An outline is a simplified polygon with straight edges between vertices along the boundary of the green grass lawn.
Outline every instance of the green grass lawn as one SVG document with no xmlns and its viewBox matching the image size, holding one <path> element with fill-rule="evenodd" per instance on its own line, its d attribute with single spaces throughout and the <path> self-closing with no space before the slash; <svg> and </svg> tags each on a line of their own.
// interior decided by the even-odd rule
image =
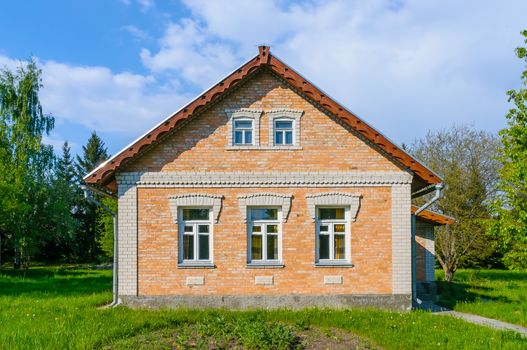
<svg viewBox="0 0 527 350">
<path fill-rule="evenodd" d="M 455 310 L 497 319 L 527 327 L 527 272 L 495 270 L 461 270 L 456 272 L 453 283 L 444 282 L 444 274 L 442 270 L 437 270 L 436 275 L 438 282 L 438 304 Z"/>
<path fill-rule="evenodd" d="M 31 268 L 25 277 L 12 270 L 0 270 L 0 349 L 93 349 L 148 348 L 148 337 L 157 339 L 171 333 L 174 337 L 168 345 L 172 348 L 178 348 L 177 342 L 184 342 L 186 337 L 200 337 L 224 330 L 223 338 L 227 343 L 233 340 L 247 348 L 276 349 L 297 347 L 290 335 L 305 329 L 338 329 L 353 332 L 374 346 L 391 349 L 518 349 L 527 347 L 527 340 L 515 333 L 498 331 L 464 322 L 455 318 L 435 316 L 425 312 L 415 312 L 401 313 L 376 310 L 308 310 L 296 312 L 283 310 L 238 312 L 222 310 L 133 310 L 122 307 L 107 309 L 98 308 L 111 300 L 111 271 L 69 269 L 50 267 Z M 167 344 L 150 344 L 162 349 Z"/>
</svg>

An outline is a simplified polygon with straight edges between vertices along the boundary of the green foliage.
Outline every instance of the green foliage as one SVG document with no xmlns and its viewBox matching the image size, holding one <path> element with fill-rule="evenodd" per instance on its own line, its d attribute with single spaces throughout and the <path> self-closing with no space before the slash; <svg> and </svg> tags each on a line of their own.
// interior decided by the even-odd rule
<svg viewBox="0 0 527 350">
<path fill-rule="evenodd" d="M 489 270 L 459 270 L 456 274 L 453 282 L 444 282 L 444 271 L 437 271 L 438 299 L 439 304 L 457 311 L 471 313 L 512 323 L 527 327 L 527 293 L 527 271 Z"/>
<path fill-rule="evenodd" d="M 98 307 L 111 301 L 111 271 L 47 267 L 43 268 L 31 268 L 26 271 L 0 270 L 0 342 L 5 349 L 100 349 L 120 343 L 131 337 L 146 335 L 155 330 L 172 329 L 176 332 L 181 328 L 197 325 L 203 328 L 203 332 L 221 332 L 221 320 L 228 320 L 227 334 L 231 334 L 232 327 L 240 327 L 236 332 L 249 341 L 256 329 L 248 324 L 252 322 L 267 328 L 264 332 L 288 342 L 290 328 L 299 323 L 303 327 L 331 327 L 353 332 L 387 349 L 519 349 L 524 347 L 525 339 L 515 333 L 498 331 L 486 327 L 470 324 L 454 318 L 436 316 L 426 312 L 393 312 L 371 309 L 327 310 L 312 309 L 301 311 L 280 310 L 268 311 L 188 310 L 183 309 L 167 310 L 128 309 L 123 307 L 104 309 Z M 207 329 L 207 323 L 216 317 L 216 323 Z M 276 334 L 284 331 L 283 337 Z M 253 335 L 256 340 L 260 335 Z"/>
<path fill-rule="evenodd" d="M 113 216 L 107 211 L 101 208 L 97 208 L 97 235 L 96 240 L 105 256 L 106 257 L 111 259 L 113 256 L 114 228 L 113 225 Z M 109 208 L 116 213 L 117 211 L 117 200 L 105 197 L 106 198 L 102 198 L 102 204 Z"/>
<path fill-rule="evenodd" d="M 80 178 L 89 173 L 108 158 L 107 148 L 101 138 L 93 131 L 86 145 L 82 147 L 83 151 L 82 156 L 78 155 L 76 158 L 76 163 L 77 173 Z"/>
<path fill-rule="evenodd" d="M 503 260 L 506 266 L 512 269 L 527 269 L 527 69 L 521 74 L 521 81 L 524 88 L 508 91 L 509 101 L 514 104 L 507 115 L 508 127 L 500 132 L 502 144 L 502 156 L 500 160 L 504 163 L 500 173 L 500 180 L 499 187 L 501 196 L 495 201 L 495 210 L 499 220 L 497 224 L 493 226 L 494 231 L 498 238 L 504 253 Z M 516 49 L 516 54 L 527 66 L 527 48 L 520 47 Z M 527 45 L 527 30 L 521 33 L 525 37 L 524 41 Z"/>
<path fill-rule="evenodd" d="M 75 256 L 77 261 L 93 261 L 99 257 L 101 253 L 101 248 L 98 241 L 103 241 L 107 243 L 107 237 L 102 239 L 98 236 L 101 232 L 107 232 L 104 222 L 98 222 L 102 212 L 95 205 L 82 197 L 78 201 L 79 210 L 76 216 L 80 223 L 80 228 L 77 233 L 76 238 L 76 252 Z M 108 158 L 107 148 L 104 143 L 94 131 L 88 140 L 87 144 L 83 148 L 83 154 L 77 156 L 75 165 L 79 183 L 83 182 L 82 177 L 89 173 Z M 100 201 L 104 200 L 100 196 L 95 197 Z"/>
<path fill-rule="evenodd" d="M 56 211 L 58 203 L 54 201 L 52 181 L 52 170 L 54 157 L 51 147 L 42 144 L 42 137 L 50 132 L 54 125 L 54 118 L 43 113 L 38 95 L 41 87 L 41 72 L 32 58 L 13 72 L 6 70 L 0 71 L 0 238 L 3 238 L 3 246 L 13 251 L 15 266 L 27 265 L 30 259 L 38 250 L 38 246 L 48 232 L 53 232 L 61 221 L 60 214 Z"/>
<path fill-rule="evenodd" d="M 443 196 L 432 209 L 453 217 L 457 220 L 455 224 L 436 229 L 436 255 L 444 270 L 449 274 L 453 274 L 459 266 L 487 267 L 499 264 L 496 258 L 496 248 L 487 232 L 487 222 L 491 219 L 490 200 L 494 197 L 500 163 L 496 159 L 500 142 L 494 134 L 476 130 L 468 126 L 455 126 L 450 129 L 436 132 L 429 132 L 424 139 L 416 141 L 410 148 L 410 152 L 436 172 L 444 179 L 445 185 Z M 422 198 L 418 204 L 422 204 L 426 198 Z"/>
</svg>

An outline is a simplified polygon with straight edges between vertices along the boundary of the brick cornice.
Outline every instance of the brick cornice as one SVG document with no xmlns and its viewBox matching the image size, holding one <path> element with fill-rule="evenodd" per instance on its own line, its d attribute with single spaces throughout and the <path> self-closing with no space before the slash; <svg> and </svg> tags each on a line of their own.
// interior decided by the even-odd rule
<svg viewBox="0 0 527 350">
<path fill-rule="evenodd" d="M 217 223 L 219 219 L 219 215 L 221 211 L 223 196 L 219 195 L 208 194 L 198 193 L 188 193 L 190 194 L 176 195 L 172 195 L 168 197 L 173 216 L 174 223 L 178 223 L 178 211 L 179 207 L 188 206 L 204 206 L 212 208 L 213 216 L 216 223 Z"/>
<path fill-rule="evenodd" d="M 247 220 L 247 206 L 280 206 L 282 209 L 282 221 L 287 222 L 288 217 L 291 207 L 292 195 L 287 195 L 275 193 L 251 193 L 253 194 L 242 195 L 238 196 L 238 202 L 241 214 L 245 223 Z"/>
<path fill-rule="evenodd" d="M 307 208 L 311 217 L 314 222 L 316 218 L 316 206 L 325 205 L 334 205 L 338 206 L 339 205 L 348 206 L 350 209 L 350 219 L 355 222 L 360 204 L 360 198 L 363 197 L 359 194 L 355 194 L 335 192 L 329 192 L 327 193 L 322 193 L 310 194 L 306 195 Z"/>
<path fill-rule="evenodd" d="M 411 184 L 413 175 L 405 172 L 144 172 L 129 172 L 117 175 L 117 182 L 121 185 L 135 185 L 145 187 L 338 187 L 361 186 L 385 186 L 395 184 Z"/>
</svg>

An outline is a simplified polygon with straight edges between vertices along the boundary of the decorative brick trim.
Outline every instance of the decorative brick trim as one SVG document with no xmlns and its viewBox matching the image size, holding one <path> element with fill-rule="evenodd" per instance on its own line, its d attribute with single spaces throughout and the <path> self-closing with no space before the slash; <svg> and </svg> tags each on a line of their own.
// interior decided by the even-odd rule
<svg viewBox="0 0 527 350">
<path fill-rule="evenodd" d="M 327 193 L 311 194 L 306 195 L 306 198 L 308 211 L 314 222 L 316 218 L 316 206 L 323 205 L 344 205 L 350 207 L 350 217 L 352 221 L 356 220 L 357 213 L 360 206 L 360 198 L 363 197 L 359 194 L 355 194 L 332 192 Z"/>
<path fill-rule="evenodd" d="M 392 186 L 392 294 L 408 294 L 412 293 L 412 253 L 411 224 L 411 191 L 410 184 L 398 184 Z"/>
<path fill-rule="evenodd" d="M 225 112 L 228 118 L 228 141 L 227 146 L 232 149 L 240 147 L 241 149 L 254 148 L 260 146 L 260 119 L 263 111 L 260 109 L 241 108 L 239 109 L 226 109 Z M 238 146 L 234 145 L 233 138 L 233 120 L 238 118 L 243 119 L 253 119 L 253 128 L 254 136 L 253 145 L 246 145 Z"/>
<path fill-rule="evenodd" d="M 255 285 L 274 285 L 274 275 L 270 275 L 272 276 L 255 276 L 254 281 Z"/>
<path fill-rule="evenodd" d="M 120 184 L 127 184 L 145 187 L 342 187 L 365 186 L 383 186 L 395 184 L 412 184 L 412 175 L 406 172 L 143 172 L 129 172 L 118 174 L 117 179 Z"/>
<path fill-rule="evenodd" d="M 138 231 L 137 224 L 137 186 L 130 184 L 119 184 L 118 189 L 118 220 L 119 224 L 118 231 L 118 269 L 118 281 L 119 295 L 133 296 L 137 295 L 137 277 L 138 279 L 137 268 Z"/>
<path fill-rule="evenodd" d="M 300 147 L 301 125 L 300 120 L 303 114 L 302 110 L 279 108 L 281 109 L 272 109 L 266 113 L 269 117 L 268 123 L 269 129 L 268 145 L 282 149 L 296 149 Z M 293 120 L 293 127 L 294 135 L 293 139 L 294 143 L 290 146 L 284 145 L 274 145 L 274 121 L 281 118 Z"/>
<path fill-rule="evenodd" d="M 245 223 L 247 220 L 247 206 L 280 206 L 282 209 L 282 218 L 283 222 L 287 222 L 288 217 L 291 205 L 292 195 L 288 195 L 271 193 L 258 193 L 252 194 L 238 196 L 238 203 L 241 214 Z"/>
<path fill-rule="evenodd" d="M 205 284 L 205 280 L 204 276 L 187 276 L 186 279 L 186 285 L 188 286 L 199 285 L 203 285 Z"/>
<path fill-rule="evenodd" d="M 173 215 L 174 223 L 178 223 L 178 207 L 187 206 L 203 206 L 212 207 L 213 215 L 215 222 L 217 223 L 219 219 L 219 215 L 221 211 L 222 205 L 222 200 L 224 197 L 220 195 L 216 195 L 195 193 L 196 194 L 187 194 L 172 196 L 168 196 L 169 200 L 171 209 Z"/>
<path fill-rule="evenodd" d="M 336 275 L 332 276 L 324 276 L 324 284 L 343 284 L 343 276 L 339 275 Z"/>
</svg>

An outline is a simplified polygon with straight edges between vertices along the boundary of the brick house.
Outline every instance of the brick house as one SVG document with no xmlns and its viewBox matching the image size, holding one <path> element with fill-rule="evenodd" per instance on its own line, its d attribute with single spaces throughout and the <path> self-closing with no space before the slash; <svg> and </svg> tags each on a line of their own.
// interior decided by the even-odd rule
<svg viewBox="0 0 527 350">
<path fill-rule="evenodd" d="M 118 295 L 124 304 L 153 306 L 284 307 L 368 305 L 407 309 L 412 305 L 412 293 L 433 294 L 434 268 L 434 225 L 449 224 L 450 218 L 425 210 L 412 209 L 411 198 L 434 191 L 442 179 L 332 99 L 269 52 L 269 47 L 261 46 L 256 56 L 90 173 L 85 178 L 87 185 L 118 197 Z M 412 212 L 419 211 L 414 221 Z"/>
</svg>

